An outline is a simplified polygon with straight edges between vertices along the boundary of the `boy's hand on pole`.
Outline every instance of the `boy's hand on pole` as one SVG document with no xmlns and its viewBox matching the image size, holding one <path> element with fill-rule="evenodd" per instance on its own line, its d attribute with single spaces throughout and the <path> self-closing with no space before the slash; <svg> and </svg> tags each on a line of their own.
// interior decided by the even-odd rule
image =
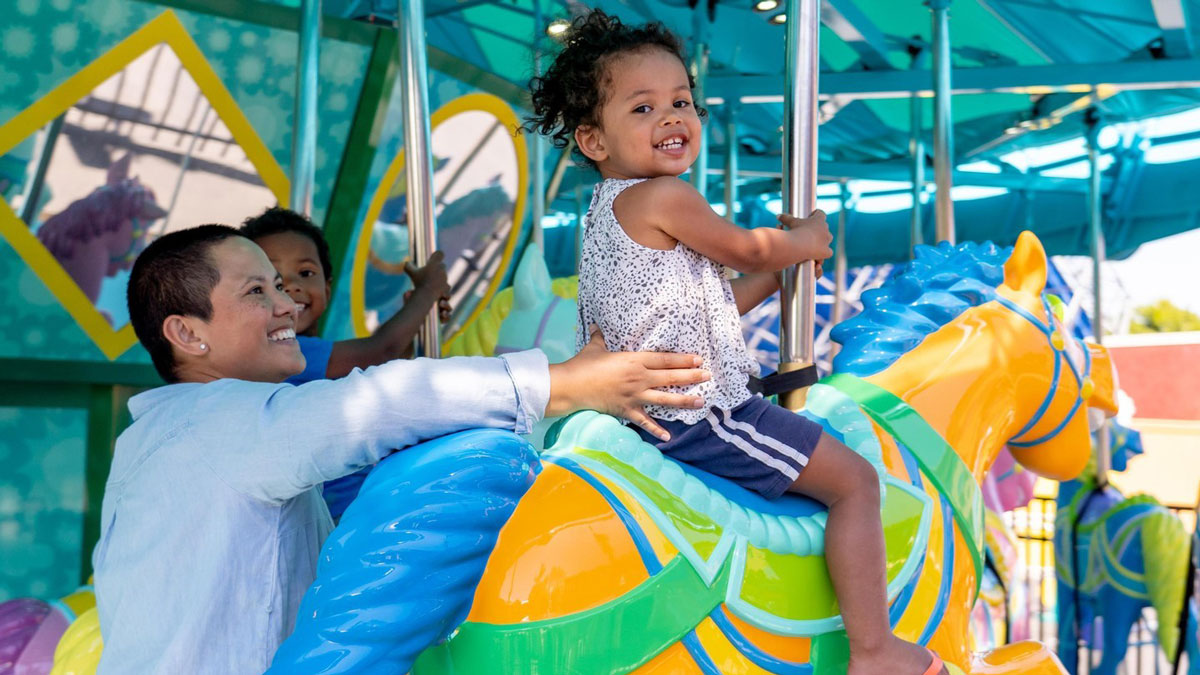
<svg viewBox="0 0 1200 675">
<path fill-rule="evenodd" d="M 450 291 L 446 268 L 444 262 L 444 253 L 436 250 L 429 258 L 424 266 L 418 268 L 410 261 L 406 261 L 404 266 L 406 274 L 410 277 L 414 285 L 414 290 L 426 288 L 440 298 L 448 298 Z"/>
<path fill-rule="evenodd" d="M 644 406 L 653 405 L 695 409 L 705 405 L 701 397 L 661 391 L 661 387 L 690 385 L 710 380 L 710 372 L 699 368 L 703 361 L 697 355 L 651 352 L 608 352 L 599 329 L 593 326 L 590 342 L 574 357 L 563 363 L 550 365 L 551 391 L 546 416 L 560 416 L 577 410 L 590 409 L 627 419 L 659 438 L 669 441 L 669 434 L 645 413 Z"/>
</svg>

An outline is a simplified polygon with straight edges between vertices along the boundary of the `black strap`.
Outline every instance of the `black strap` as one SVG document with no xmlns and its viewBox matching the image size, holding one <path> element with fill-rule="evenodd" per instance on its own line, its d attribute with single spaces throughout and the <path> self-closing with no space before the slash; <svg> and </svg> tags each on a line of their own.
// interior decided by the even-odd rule
<svg viewBox="0 0 1200 675">
<path fill-rule="evenodd" d="M 800 369 L 783 373 L 775 372 L 763 378 L 750 377 L 747 387 L 752 393 L 759 394 L 765 397 L 773 396 L 805 388 L 817 383 L 819 377 L 815 364 Z"/>
</svg>

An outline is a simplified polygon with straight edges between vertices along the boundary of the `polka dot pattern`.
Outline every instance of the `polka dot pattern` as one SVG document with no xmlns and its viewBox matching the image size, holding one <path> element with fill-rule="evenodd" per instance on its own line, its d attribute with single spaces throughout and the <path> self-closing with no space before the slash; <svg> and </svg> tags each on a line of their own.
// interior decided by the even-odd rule
<svg viewBox="0 0 1200 675">
<path fill-rule="evenodd" d="M 749 376 L 759 374 L 759 365 L 749 354 L 741 330 L 735 301 L 724 266 L 679 243 L 673 250 L 650 249 L 630 239 L 613 213 L 612 203 L 621 192 L 644 179 L 621 180 L 609 179 L 597 186 L 586 220 L 579 274 L 579 325 L 577 329 L 577 349 L 586 343 L 586 327 L 594 323 L 600 327 L 609 351 L 656 351 L 699 354 L 712 374 L 711 381 L 685 387 L 667 387 L 669 391 L 703 396 L 707 406 L 730 410 L 751 397 L 747 384 Z M 693 424 L 702 420 L 708 411 L 649 406 L 646 411 L 653 417 Z"/>
</svg>

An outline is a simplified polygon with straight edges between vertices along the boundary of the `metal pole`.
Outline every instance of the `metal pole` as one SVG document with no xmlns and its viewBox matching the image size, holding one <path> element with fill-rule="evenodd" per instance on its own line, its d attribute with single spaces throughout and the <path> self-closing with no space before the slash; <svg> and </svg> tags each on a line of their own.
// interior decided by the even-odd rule
<svg viewBox="0 0 1200 675">
<path fill-rule="evenodd" d="M 843 305 L 845 301 L 847 269 L 846 240 L 846 233 L 850 203 L 850 193 L 847 180 L 843 179 L 840 183 L 840 208 L 838 216 L 835 247 L 835 263 L 834 267 L 835 283 L 834 299 L 831 317 L 834 325 L 841 322 L 844 314 Z"/>
<path fill-rule="evenodd" d="M 924 243 L 923 237 L 922 216 L 925 176 L 925 150 L 922 136 L 923 124 L 923 107 L 921 98 L 915 94 L 910 99 L 910 148 L 911 162 L 912 206 L 910 221 L 910 248 Z M 917 65 L 918 58 L 914 56 L 914 65 Z"/>
<path fill-rule="evenodd" d="M 727 103 L 725 167 L 724 182 L 724 199 L 726 207 L 726 217 L 731 223 L 736 223 L 735 208 L 738 197 L 737 183 L 739 142 L 737 127 L 737 119 L 739 107 L 735 102 Z"/>
<path fill-rule="evenodd" d="M 927 0 L 933 16 L 934 98 L 934 164 L 936 188 L 936 240 L 955 243 L 955 229 L 953 203 L 951 195 L 953 162 L 953 135 L 951 111 L 951 58 L 948 9 L 951 0 Z"/>
<path fill-rule="evenodd" d="M 433 250 L 436 240 L 436 234 L 431 157 L 425 34 L 424 27 L 424 0 L 406 0 L 400 3 L 402 12 L 399 18 L 399 48 L 401 63 L 402 104 L 407 190 L 406 201 L 414 264 L 419 267 L 425 265 Z M 436 304 L 426 317 L 419 334 L 419 352 L 421 356 L 437 359 L 440 355 L 439 324 Z"/>
<path fill-rule="evenodd" d="M 693 29 L 695 48 L 692 61 L 692 69 L 695 81 L 695 88 L 693 93 L 695 105 L 703 107 L 705 100 L 705 87 L 708 70 L 709 54 L 708 39 L 709 25 L 704 4 L 700 3 L 695 6 L 693 17 Z M 708 141 L 707 123 L 701 127 L 700 136 L 697 140 L 700 145 L 697 158 L 691 169 L 691 183 L 701 195 L 707 197 Z"/>
<path fill-rule="evenodd" d="M 1087 149 L 1089 168 L 1088 210 L 1090 230 L 1093 283 L 1093 312 L 1092 320 L 1094 339 L 1097 344 L 1103 343 L 1102 296 L 1102 266 L 1105 259 L 1105 241 L 1102 225 L 1101 173 L 1099 167 L 1098 135 L 1100 128 L 1098 116 L 1093 107 L 1085 115 Z M 1097 432 L 1096 453 L 1096 483 L 1098 488 L 1104 488 L 1108 483 L 1108 474 L 1111 467 L 1111 458 L 1107 425 L 1105 421 Z"/>
<path fill-rule="evenodd" d="M 54 119 L 46 128 L 37 144 L 36 161 L 36 169 L 28 184 L 24 188 L 24 195 L 22 204 L 21 219 L 28 226 L 32 227 L 37 214 L 38 205 L 44 187 L 45 179 L 58 138 L 65 120 L 65 112 Z"/>
<path fill-rule="evenodd" d="M 532 195 L 532 208 L 531 243 L 544 251 L 543 231 L 542 226 L 546 213 L 545 184 L 545 141 L 541 134 L 535 132 L 532 136 L 530 148 Z M 532 41 L 533 75 L 538 78 L 541 74 L 541 39 L 544 29 L 540 0 L 533 0 L 533 30 Z"/>
<path fill-rule="evenodd" d="M 321 0 L 303 0 L 301 7 L 298 64 L 296 79 L 296 94 L 294 112 L 294 130 L 292 142 L 292 168 L 290 203 L 292 209 L 307 216 L 312 213 L 312 201 L 315 178 L 315 166 L 317 123 L 319 42 L 321 30 Z"/>
<path fill-rule="evenodd" d="M 574 146 L 574 141 L 571 139 L 561 153 L 552 172 L 544 194 L 545 204 L 552 204 L 558 196 L 564 176 L 569 164 Z"/>
<path fill-rule="evenodd" d="M 788 0 L 786 13 L 785 112 L 788 120 L 784 126 L 783 210 L 794 215 L 807 216 L 815 209 L 817 169 L 817 127 L 820 0 Z M 781 294 L 780 372 L 798 370 L 814 364 L 815 277 L 813 261 L 808 261 L 784 270 Z M 783 405 L 794 410 L 803 406 L 807 390 L 798 390 L 783 395 Z"/>
</svg>

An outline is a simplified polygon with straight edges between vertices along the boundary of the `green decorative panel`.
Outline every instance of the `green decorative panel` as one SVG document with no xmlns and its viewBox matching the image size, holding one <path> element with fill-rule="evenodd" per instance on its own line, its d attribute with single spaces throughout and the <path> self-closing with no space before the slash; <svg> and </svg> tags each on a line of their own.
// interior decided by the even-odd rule
<svg viewBox="0 0 1200 675">
<path fill-rule="evenodd" d="M 71 592 L 78 585 L 82 552 L 86 411 L 78 409 L 0 407 L 0 465 L 5 469 L 0 475 L 0 558 L 3 562 L 0 578 L 0 601 L 21 597 L 56 598 Z"/>
</svg>

